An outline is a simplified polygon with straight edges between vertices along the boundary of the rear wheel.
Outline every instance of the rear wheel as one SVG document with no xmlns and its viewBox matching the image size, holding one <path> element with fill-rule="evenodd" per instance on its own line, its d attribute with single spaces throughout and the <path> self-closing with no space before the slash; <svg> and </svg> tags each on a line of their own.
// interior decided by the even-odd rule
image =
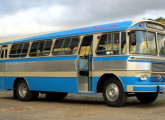
<svg viewBox="0 0 165 120">
<path fill-rule="evenodd" d="M 62 100 L 66 97 L 68 93 L 56 92 L 47 92 L 46 95 L 46 99 L 49 100 Z"/>
<path fill-rule="evenodd" d="M 34 92 L 30 91 L 28 86 L 25 80 L 20 80 L 17 85 L 16 90 L 16 95 L 19 100 L 24 101 L 28 101 L 33 100 L 38 98 L 39 92 Z"/>
<path fill-rule="evenodd" d="M 103 95 L 104 101 L 108 104 L 106 105 L 117 107 L 121 106 L 125 104 L 126 100 L 127 97 L 125 92 L 124 91 L 123 85 L 121 83 L 117 78 L 110 78 L 112 79 L 108 79 L 105 83 L 103 89 Z"/>
<path fill-rule="evenodd" d="M 142 103 L 149 104 L 153 102 L 157 99 L 158 95 L 157 91 L 156 93 L 136 93 L 136 96 L 138 100 Z"/>
</svg>

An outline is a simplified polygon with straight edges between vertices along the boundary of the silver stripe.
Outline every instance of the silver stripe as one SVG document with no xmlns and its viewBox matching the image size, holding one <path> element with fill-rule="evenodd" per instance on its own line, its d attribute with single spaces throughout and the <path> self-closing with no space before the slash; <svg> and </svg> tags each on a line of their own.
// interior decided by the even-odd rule
<svg viewBox="0 0 165 120">
<path fill-rule="evenodd" d="M 152 71 L 155 72 L 165 72 L 165 64 L 159 64 L 153 63 L 152 66 Z"/>
<path fill-rule="evenodd" d="M 120 61 L 96 61 L 95 64 L 94 71 L 106 71 L 121 70 L 133 70 L 142 71 L 140 70 L 145 71 L 151 71 L 151 63 L 136 62 Z"/>
<path fill-rule="evenodd" d="M 55 72 L 59 71 L 57 72 L 66 71 L 76 71 L 75 66 L 75 60 L 64 60 L 66 61 L 60 60 L 62 61 L 43 61 L 27 62 L 21 62 L 7 63 L 7 70 L 8 68 L 7 72 Z M 4 64 L 2 63 L 0 65 L 1 66 Z"/>
</svg>

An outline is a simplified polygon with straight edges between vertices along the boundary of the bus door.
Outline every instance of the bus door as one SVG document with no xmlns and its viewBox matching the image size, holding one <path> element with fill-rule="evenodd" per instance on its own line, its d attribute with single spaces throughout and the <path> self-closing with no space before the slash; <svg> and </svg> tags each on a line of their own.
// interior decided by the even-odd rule
<svg viewBox="0 0 165 120">
<path fill-rule="evenodd" d="M 4 89 L 4 72 L 8 71 L 7 70 L 6 62 L 7 54 L 7 46 L 5 45 L 6 46 L 2 46 L 1 52 L 0 56 L 1 54 L 0 58 L 1 56 L 0 69 L 0 89 Z"/>
<path fill-rule="evenodd" d="M 80 48 L 79 54 L 78 65 L 78 91 L 81 92 L 91 92 L 93 91 L 92 80 L 92 57 L 93 59 L 92 51 L 93 35 L 89 35 L 91 36 L 85 36 L 82 41 Z"/>
</svg>

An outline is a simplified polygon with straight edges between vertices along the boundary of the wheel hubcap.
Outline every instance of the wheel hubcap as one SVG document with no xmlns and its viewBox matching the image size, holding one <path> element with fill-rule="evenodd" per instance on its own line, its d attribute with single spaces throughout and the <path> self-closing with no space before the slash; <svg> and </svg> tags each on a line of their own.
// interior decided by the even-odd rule
<svg viewBox="0 0 165 120">
<path fill-rule="evenodd" d="M 21 97 L 25 97 L 27 93 L 28 89 L 26 84 L 25 83 L 21 83 L 19 87 L 19 94 Z"/>
<path fill-rule="evenodd" d="M 118 98 L 119 94 L 119 89 L 117 85 L 113 83 L 112 83 L 108 85 L 106 90 L 106 94 L 107 98 L 111 101 L 114 101 Z"/>
</svg>

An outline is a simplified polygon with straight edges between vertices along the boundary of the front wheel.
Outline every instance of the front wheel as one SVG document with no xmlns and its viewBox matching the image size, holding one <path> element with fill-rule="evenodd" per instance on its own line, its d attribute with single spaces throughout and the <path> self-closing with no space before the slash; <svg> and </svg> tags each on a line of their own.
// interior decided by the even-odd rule
<svg viewBox="0 0 165 120">
<path fill-rule="evenodd" d="M 136 93 L 136 96 L 138 100 L 142 103 L 149 104 L 153 102 L 157 99 L 158 95 L 158 93 L 156 92 L 154 93 Z"/>
<path fill-rule="evenodd" d="M 108 79 L 105 83 L 103 87 L 103 96 L 104 100 L 108 105 L 109 106 L 117 107 L 121 106 L 125 104 L 126 100 L 127 97 L 125 92 L 124 91 L 123 85 L 121 83 L 117 78 L 111 78 L 113 79 Z"/>
</svg>

